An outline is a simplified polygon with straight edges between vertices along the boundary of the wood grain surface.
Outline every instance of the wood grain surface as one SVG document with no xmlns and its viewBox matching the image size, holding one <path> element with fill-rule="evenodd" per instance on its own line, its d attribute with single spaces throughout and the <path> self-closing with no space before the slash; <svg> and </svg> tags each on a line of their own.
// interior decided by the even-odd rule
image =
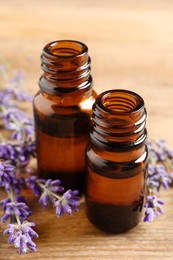
<svg viewBox="0 0 173 260">
<path fill-rule="evenodd" d="M 139 93 L 145 100 L 148 113 L 148 119 L 147 126 L 150 137 L 166 138 L 169 146 L 173 148 L 173 30 L 173 1 L 167 0 L 149 1 L 131 0 L 91 0 L 85 1 L 47 0 L 0 0 L 0 59 L 8 60 L 14 68 L 24 69 L 26 76 L 26 87 L 31 93 L 35 93 L 38 89 L 37 81 L 41 74 L 39 57 L 43 47 L 48 42 L 60 39 L 74 39 L 84 42 L 88 45 L 90 55 L 92 59 L 92 73 L 94 80 L 94 88 L 99 93 L 105 90 L 115 88 L 128 89 Z M 85 215 L 84 204 L 83 201 L 79 211 L 72 216 L 66 216 L 60 220 L 56 218 L 54 209 L 44 210 L 37 205 L 37 201 L 30 192 L 26 191 L 29 205 L 35 213 L 30 219 L 36 223 L 36 230 L 40 237 L 36 240 L 38 252 L 20 256 L 20 259 L 72 259 L 105 260 L 109 259 L 126 260 L 140 260 L 173 259 L 173 190 L 160 192 L 160 197 L 166 200 L 165 215 L 150 224 L 141 222 L 136 228 L 125 234 L 117 235 L 111 235 L 98 230 L 90 224 Z M 17 259 L 18 255 L 12 245 L 7 245 L 7 237 L 3 235 L 4 225 L 0 224 L 0 260 Z M 1 192 L 0 199 L 4 197 Z"/>
</svg>

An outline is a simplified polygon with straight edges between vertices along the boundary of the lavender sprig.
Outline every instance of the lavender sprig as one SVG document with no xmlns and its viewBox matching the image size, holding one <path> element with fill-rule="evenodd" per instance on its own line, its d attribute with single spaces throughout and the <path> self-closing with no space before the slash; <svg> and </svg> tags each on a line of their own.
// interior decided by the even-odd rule
<svg viewBox="0 0 173 260">
<path fill-rule="evenodd" d="M 167 190 L 168 189 L 169 189 L 171 184 L 173 180 L 173 175 L 171 174 L 173 171 L 173 151 L 166 147 L 166 142 L 163 140 L 158 140 L 156 141 L 148 141 L 147 145 L 149 150 L 149 163 L 148 168 L 147 189 L 147 193 L 146 200 L 144 204 L 145 209 L 146 207 L 145 213 L 144 222 L 149 222 L 153 221 L 153 219 L 164 213 L 164 211 L 162 207 L 164 204 L 164 202 L 156 197 L 158 193 L 162 187 Z"/>
<path fill-rule="evenodd" d="M 28 185 L 33 191 L 36 196 L 40 196 L 39 201 L 39 202 L 44 208 L 47 207 L 47 206 L 49 202 L 53 204 L 53 205 L 56 209 L 56 214 L 58 217 L 63 216 L 65 212 L 71 215 L 73 211 L 77 211 L 78 210 L 79 202 L 80 198 L 77 196 L 78 192 L 77 190 L 73 191 L 72 190 L 68 190 L 64 193 L 63 194 L 61 193 L 65 190 L 64 189 L 61 185 L 60 187 L 61 182 L 60 180 L 56 180 L 52 181 L 51 179 L 46 180 L 42 179 L 38 179 L 35 176 L 29 177 L 26 181 Z"/>
<path fill-rule="evenodd" d="M 9 237 L 8 241 L 11 245 L 13 243 L 15 247 L 19 249 L 19 254 L 23 254 L 28 252 L 29 250 L 36 251 L 36 245 L 32 240 L 33 238 L 37 238 L 38 236 L 38 234 L 31 228 L 36 225 L 32 222 L 20 222 L 18 219 L 18 222 L 14 224 L 8 224 L 8 227 L 4 232 L 5 235 L 9 235 Z"/>
<path fill-rule="evenodd" d="M 24 141 L 22 141 L 19 143 L 15 141 L 5 141 L 3 140 L 0 144 L 0 158 L 4 160 L 10 160 L 12 164 L 13 164 L 17 167 L 19 167 L 23 166 L 23 167 L 27 166 L 29 162 L 32 157 L 35 158 L 36 156 L 36 150 L 35 143 L 32 139 L 28 139 Z"/>
<path fill-rule="evenodd" d="M 13 192 L 12 190 L 7 192 L 8 196 L 9 197 L 3 200 L 2 200 L 0 204 L 3 206 L 4 214 L 2 218 L 1 217 L 1 222 L 6 222 L 9 218 L 10 220 L 10 224 L 8 224 L 8 228 L 4 231 L 4 234 L 9 235 L 9 243 L 13 243 L 15 247 L 19 249 L 19 254 L 27 253 L 30 248 L 32 251 L 36 251 L 36 244 L 31 240 L 34 238 L 38 237 L 38 235 L 31 227 L 35 225 L 33 222 L 28 222 L 27 219 L 31 214 L 29 208 L 26 204 L 21 196 L 14 196 Z"/>
<path fill-rule="evenodd" d="M 27 139 L 32 137 L 34 132 L 33 120 L 31 118 L 30 119 L 26 113 L 15 107 L 11 107 L 13 108 L 7 108 L 1 113 L 1 117 L 3 120 L 5 129 L 12 131 L 12 139 L 15 139 L 19 141 L 22 140 L 27 140 Z"/>
<path fill-rule="evenodd" d="M 65 212 L 69 214 L 70 215 L 72 214 L 73 210 L 76 211 L 78 211 L 79 201 L 79 197 L 77 196 L 78 192 L 77 190 L 71 191 L 73 190 L 67 190 L 62 196 L 62 197 L 56 200 L 55 200 L 54 204 L 56 208 L 56 212 L 57 216 L 63 216 Z"/>
<path fill-rule="evenodd" d="M 19 194 L 20 192 L 20 185 L 18 179 L 16 177 L 15 167 L 12 165 L 7 161 L 0 161 L 0 187 L 4 187 L 7 192 L 9 192 L 13 189 L 16 194 Z"/>
<path fill-rule="evenodd" d="M 160 206 L 163 205 L 164 205 L 164 201 L 159 199 L 154 195 L 153 196 L 149 195 L 146 197 L 146 201 L 144 205 L 144 206 L 146 209 L 145 213 L 144 222 L 149 222 L 153 221 L 153 219 L 164 213 L 164 211 L 162 207 Z"/>
<path fill-rule="evenodd" d="M 171 182 L 172 184 L 172 179 L 170 175 L 166 170 L 164 165 L 163 164 L 159 164 L 155 166 L 153 166 L 150 164 L 149 163 L 148 174 L 148 189 L 157 189 L 158 193 L 160 191 L 161 187 L 162 187 L 167 190 L 169 189 Z"/>
<path fill-rule="evenodd" d="M 2 222 L 6 222 L 9 218 L 11 223 L 9 224 L 7 229 L 3 233 L 9 235 L 9 243 L 14 243 L 14 246 L 19 249 L 20 254 L 26 253 L 30 248 L 32 251 L 36 251 L 36 246 L 32 239 L 39 236 L 37 234 L 31 227 L 35 225 L 34 223 L 26 221 L 31 213 L 22 196 L 14 196 L 14 193 L 19 194 L 20 192 L 20 185 L 19 181 L 16 176 L 15 167 L 7 162 L 1 161 L 0 164 L 0 187 L 4 187 L 8 195 L 8 198 L 4 199 L 0 202 L 4 211 L 4 215 L 1 219 Z"/>
<path fill-rule="evenodd" d="M 20 109 L 18 105 L 19 101 L 31 101 L 31 97 L 26 94 L 21 87 L 23 82 L 23 74 L 19 70 L 8 83 L 6 89 L 0 89 L 0 97 L 1 101 L 0 108 L 0 115 L 1 123 L 3 123 L 3 128 L 11 132 L 12 132 L 11 139 L 7 141 L 4 137 L 0 136 L 1 140 L 0 145 L 0 157 L 3 161 L 0 161 L 0 187 L 5 188 L 8 195 L 8 197 L 2 200 L 0 203 L 4 212 L 4 214 L 1 220 L 3 223 L 10 219 L 10 223 L 4 233 L 5 234 L 9 235 L 9 243 L 13 243 L 15 247 L 19 249 L 20 254 L 26 253 L 30 249 L 36 252 L 36 246 L 32 239 L 39 236 L 32 228 L 35 224 L 32 222 L 28 222 L 27 219 L 31 213 L 23 198 L 20 195 L 22 186 L 26 186 L 26 183 L 34 191 L 35 195 L 40 196 L 39 202 L 44 207 L 46 207 L 50 201 L 56 208 L 56 212 L 57 216 L 61 216 L 66 212 L 71 215 L 73 210 L 78 210 L 79 198 L 77 197 L 78 191 L 67 190 L 63 195 L 64 188 L 60 186 L 60 180 L 51 181 L 53 180 L 39 180 L 34 176 L 29 177 L 26 182 L 24 177 L 30 173 L 27 167 L 31 157 L 36 157 L 35 142 L 33 138 L 34 128 L 33 119 L 29 118 L 27 114 Z M 0 73 L 3 79 L 6 79 L 7 71 L 6 67 L 0 65 Z M 21 172 L 23 175 L 21 178 Z"/>
<path fill-rule="evenodd" d="M 13 219 L 13 214 L 14 216 L 17 215 L 20 219 L 20 221 L 25 221 L 30 214 L 28 210 L 29 210 L 29 207 L 23 202 L 10 202 L 6 203 L 5 209 L 5 213 L 1 220 L 2 222 L 6 222 L 9 218 Z M 12 219 L 11 222 L 12 224 Z"/>
</svg>

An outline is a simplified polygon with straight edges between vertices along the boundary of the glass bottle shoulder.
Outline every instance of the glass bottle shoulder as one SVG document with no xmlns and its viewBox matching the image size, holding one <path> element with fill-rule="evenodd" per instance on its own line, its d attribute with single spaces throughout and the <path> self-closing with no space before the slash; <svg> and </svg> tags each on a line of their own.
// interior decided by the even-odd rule
<svg viewBox="0 0 173 260">
<path fill-rule="evenodd" d="M 133 151 L 129 151 L 121 153 L 122 152 L 111 152 L 104 150 L 99 149 L 96 147 L 91 143 L 89 143 L 86 150 L 86 158 L 88 166 L 92 169 L 99 174 L 107 176 L 116 174 L 116 176 L 122 175 L 126 176 L 135 175 L 142 171 L 146 166 L 147 165 L 148 151 L 146 146 L 141 147 Z"/>
<path fill-rule="evenodd" d="M 96 95 L 97 94 L 93 91 L 92 95 L 87 98 L 84 97 L 80 102 L 76 104 L 76 101 L 74 104 L 66 102 L 66 99 L 64 102 L 64 97 L 62 96 L 52 96 L 47 94 L 40 91 L 38 91 L 34 98 L 33 103 L 34 109 L 41 113 L 42 114 L 48 115 L 57 114 L 74 114 L 79 113 L 90 114 L 92 109 L 92 106 L 95 100 Z"/>
</svg>

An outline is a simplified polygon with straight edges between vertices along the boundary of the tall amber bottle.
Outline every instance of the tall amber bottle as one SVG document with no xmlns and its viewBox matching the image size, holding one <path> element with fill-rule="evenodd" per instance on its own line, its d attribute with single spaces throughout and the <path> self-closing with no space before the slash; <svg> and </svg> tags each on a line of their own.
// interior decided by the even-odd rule
<svg viewBox="0 0 173 260">
<path fill-rule="evenodd" d="M 103 93 L 98 96 L 93 106 L 93 123 L 90 134 L 90 143 L 87 148 L 86 152 L 87 170 L 86 195 L 86 212 L 89 219 L 93 224 L 99 228 L 109 232 L 119 233 L 124 232 L 134 227 L 140 220 L 144 194 L 145 190 L 145 185 L 147 161 L 148 152 L 145 143 L 147 134 L 145 126 L 146 118 L 146 112 L 143 99 L 135 93 L 125 90 L 111 90 Z"/>
<path fill-rule="evenodd" d="M 92 105 L 96 96 L 92 89 L 92 78 L 90 74 L 90 58 L 88 55 L 88 49 L 86 45 L 80 42 L 68 40 L 62 40 L 49 43 L 44 48 L 41 57 L 41 67 L 44 72 L 39 81 L 40 90 L 36 95 L 33 102 L 35 123 L 36 143 L 38 163 L 38 168 L 39 176 L 43 178 L 60 179 L 64 188 L 78 189 L 81 193 L 83 192 L 85 165 L 84 159 L 85 157 L 85 149 L 89 138 L 90 116 Z"/>
</svg>

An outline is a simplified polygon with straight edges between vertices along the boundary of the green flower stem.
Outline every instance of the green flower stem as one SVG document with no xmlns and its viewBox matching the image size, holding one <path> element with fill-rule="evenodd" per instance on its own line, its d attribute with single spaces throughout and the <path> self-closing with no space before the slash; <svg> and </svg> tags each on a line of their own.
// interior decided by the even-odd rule
<svg viewBox="0 0 173 260">
<path fill-rule="evenodd" d="M 52 196 L 58 200 L 61 200 L 62 199 L 61 196 L 60 196 L 57 194 L 53 192 L 46 188 L 44 184 L 42 184 L 38 181 L 36 181 L 39 187 L 45 192 L 49 195 L 49 194 L 52 195 L 54 195 Z"/>
</svg>

